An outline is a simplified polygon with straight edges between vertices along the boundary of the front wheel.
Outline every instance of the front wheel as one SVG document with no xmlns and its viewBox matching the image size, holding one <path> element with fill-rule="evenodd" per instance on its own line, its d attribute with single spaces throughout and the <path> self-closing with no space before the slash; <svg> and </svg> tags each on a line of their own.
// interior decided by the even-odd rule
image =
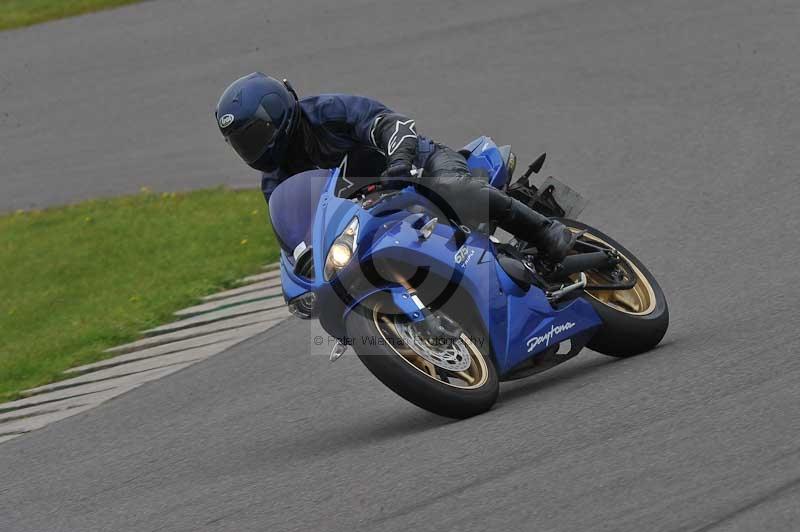
<svg viewBox="0 0 800 532">
<path fill-rule="evenodd" d="M 365 366 L 384 384 L 400 396 L 423 409 L 449 418 L 466 418 L 488 411 L 496 401 L 499 390 L 499 382 L 496 371 L 488 355 L 488 345 L 482 337 L 472 338 L 463 333 L 456 338 L 426 339 L 417 326 L 378 302 L 373 307 L 357 309 L 349 315 L 346 322 L 348 334 L 353 340 L 356 353 Z"/>
<path fill-rule="evenodd" d="M 604 273 L 597 271 L 587 271 L 588 286 L 584 298 L 591 304 L 602 320 L 604 324 L 587 345 L 590 349 L 606 355 L 618 357 L 627 357 L 639 354 L 652 349 L 660 342 L 666 333 L 669 323 L 669 312 L 665 295 L 655 278 L 640 260 L 618 242 L 593 227 L 574 220 L 562 219 L 562 223 L 575 232 L 584 231 L 580 239 L 590 244 L 617 250 L 625 271 L 636 281 L 633 287 L 626 290 L 605 290 L 591 289 L 592 285 L 598 286 L 610 282 Z"/>
</svg>

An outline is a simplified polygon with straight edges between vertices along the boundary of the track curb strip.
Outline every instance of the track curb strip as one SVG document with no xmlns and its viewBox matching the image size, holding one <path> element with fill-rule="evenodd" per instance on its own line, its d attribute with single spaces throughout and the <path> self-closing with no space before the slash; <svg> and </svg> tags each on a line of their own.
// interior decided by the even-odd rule
<svg viewBox="0 0 800 532">
<path fill-rule="evenodd" d="M 290 316 L 281 297 L 280 272 L 276 264 L 263 266 L 262 273 L 246 277 L 238 281 L 235 288 L 204 297 L 196 305 L 175 313 L 179 320 L 143 332 L 143 338 L 131 343 L 108 349 L 108 353 L 116 353 L 115 357 L 65 370 L 70 378 L 23 391 L 23 399 L 0 405 L 0 444 L 59 420 L 81 413 L 148 382 L 161 378 L 227 350 L 235 345 L 275 326 Z"/>
</svg>

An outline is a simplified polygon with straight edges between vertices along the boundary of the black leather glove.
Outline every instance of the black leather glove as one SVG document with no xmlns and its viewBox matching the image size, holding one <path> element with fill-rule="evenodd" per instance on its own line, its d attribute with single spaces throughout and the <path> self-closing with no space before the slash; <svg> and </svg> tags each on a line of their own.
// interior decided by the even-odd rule
<svg viewBox="0 0 800 532">
<path fill-rule="evenodd" d="M 382 175 L 392 177 L 408 177 L 412 168 L 412 164 L 418 150 L 418 138 L 415 128 L 414 120 L 395 113 L 382 115 L 375 123 L 370 135 L 376 147 L 385 153 L 387 158 L 387 168 Z"/>
</svg>

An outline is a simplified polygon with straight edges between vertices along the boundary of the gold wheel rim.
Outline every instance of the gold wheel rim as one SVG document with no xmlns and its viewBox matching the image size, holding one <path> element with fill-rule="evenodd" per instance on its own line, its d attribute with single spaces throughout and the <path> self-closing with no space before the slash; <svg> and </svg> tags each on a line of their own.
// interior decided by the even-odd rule
<svg viewBox="0 0 800 532">
<path fill-rule="evenodd" d="M 412 346 L 402 340 L 392 319 L 388 316 L 380 312 L 380 304 L 373 308 L 373 322 L 386 345 L 405 362 L 424 375 L 443 384 L 460 389 L 475 389 L 484 385 L 488 379 L 488 369 L 487 362 L 482 353 L 464 333 L 458 338 L 462 342 L 469 352 L 471 363 L 469 367 L 463 371 L 455 372 L 436 366 L 417 353 Z M 450 378 L 463 382 L 464 384 L 451 382 Z M 398 349 L 399 345 L 398 339 L 406 347 Z M 387 338 L 387 330 L 391 331 L 392 338 Z M 443 375 L 448 378 L 443 379 Z"/>
<path fill-rule="evenodd" d="M 655 292 L 647 278 L 635 264 L 622 253 L 618 251 L 619 256 L 637 276 L 637 283 L 629 290 L 585 290 L 586 294 L 603 304 L 623 313 L 639 316 L 650 314 L 655 310 L 657 302 Z M 593 282 L 601 284 L 607 281 L 598 272 L 585 272 L 590 287 Z M 581 238 L 594 241 L 608 247 L 613 248 L 613 246 L 601 238 L 586 231 Z M 575 228 L 569 228 L 574 232 L 580 232 Z M 576 274 L 573 279 L 578 279 Z"/>
</svg>

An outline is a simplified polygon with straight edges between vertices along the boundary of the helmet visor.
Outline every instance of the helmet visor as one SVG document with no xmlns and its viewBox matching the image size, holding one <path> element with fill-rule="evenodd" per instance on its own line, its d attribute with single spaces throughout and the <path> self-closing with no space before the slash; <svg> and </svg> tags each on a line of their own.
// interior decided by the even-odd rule
<svg viewBox="0 0 800 532">
<path fill-rule="evenodd" d="M 248 164 L 253 163 L 259 159 L 270 147 L 274 142 L 277 132 L 277 128 L 272 121 L 264 118 L 255 118 L 244 127 L 228 135 L 227 140 L 242 159 Z"/>
</svg>

